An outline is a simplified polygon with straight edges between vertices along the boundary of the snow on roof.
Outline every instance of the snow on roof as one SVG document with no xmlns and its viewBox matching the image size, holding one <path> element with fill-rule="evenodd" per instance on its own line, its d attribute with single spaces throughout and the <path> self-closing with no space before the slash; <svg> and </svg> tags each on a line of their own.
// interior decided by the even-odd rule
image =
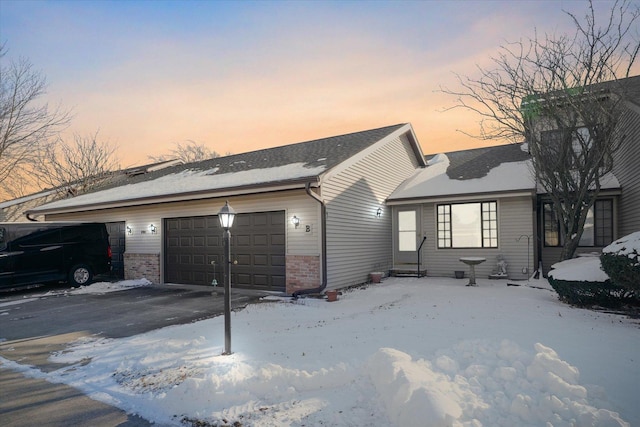
<svg viewBox="0 0 640 427">
<path fill-rule="evenodd" d="M 130 204 L 135 200 L 176 197 L 184 193 L 205 192 L 216 192 L 250 186 L 281 185 L 288 182 L 317 179 L 320 175 L 396 132 L 408 132 L 412 129 L 409 124 L 398 124 L 390 126 L 298 143 L 216 158 L 148 171 L 148 173 L 127 175 L 124 179 L 112 180 L 99 190 L 69 199 L 52 203 L 36 208 L 31 212 L 40 213 L 58 209 L 64 209 L 110 203 Z"/>
<path fill-rule="evenodd" d="M 414 176 L 405 181 L 388 199 L 391 200 L 434 197 L 464 194 L 526 190 L 530 191 L 535 188 L 535 182 L 531 172 L 531 166 L 530 161 L 524 161 L 503 163 L 490 170 L 485 176 L 471 179 L 458 179 L 447 176 L 447 171 L 450 166 L 449 157 L 445 154 L 438 154 L 429 161 L 427 167 L 416 172 Z"/>
<path fill-rule="evenodd" d="M 303 163 L 293 163 L 283 166 L 239 171 L 230 173 L 216 174 L 217 168 L 205 170 L 185 170 L 180 172 L 162 176 L 153 180 L 129 184 L 50 203 L 33 209 L 34 211 L 74 207 L 119 201 L 129 201 L 154 197 L 177 195 L 183 193 L 222 189 L 275 182 L 315 176 L 325 171 L 326 165 L 308 167 Z"/>
<path fill-rule="evenodd" d="M 620 185 L 618 180 L 612 172 L 607 172 L 600 180 L 600 186 L 601 190 L 612 190 L 619 189 Z M 544 194 L 547 192 L 539 182 L 537 188 L 537 194 Z M 593 190 L 595 186 L 594 185 L 590 185 L 589 189 Z"/>
</svg>

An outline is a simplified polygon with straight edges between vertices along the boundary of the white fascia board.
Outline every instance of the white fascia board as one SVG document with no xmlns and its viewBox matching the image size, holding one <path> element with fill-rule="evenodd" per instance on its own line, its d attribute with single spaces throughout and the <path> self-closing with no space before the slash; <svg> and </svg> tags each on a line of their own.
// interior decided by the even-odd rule
<svg viewBox="0 0 640 427">
<path fill-rule="evenodd" d="M 289 190 L 304 189 L 308 183 L 304 182 L 302 183 L 297 183 L 259 187 L 244 188 L 192 193 L 184 193 L 159 197 L 151 197 L 114 202 L 106 202 L 80 206 L 76 206 L 47 209 L 41 209 L 35 208 L 27 212 L 28 214 L 41 215 L 82 212 L 118 208 L 133 207 L 176 202 L 219 198 L 284 191 Z M 316 187 L 319 185 L 316 181 L 310 180 L 310 187 Z"/>
<path fill-rule="evenodd" d="M 377 150 L 381 146 L 407 133 L 415 155 L 416 155 L 418 163 L 423 166 L 427 166 L 422 151 L 412 127 L 411 124 L 407 123 L 395 131 L 351 157 L 330 169 L 324 172 L 320 176 L 320 181 L 321 183 L 344 171 Z"/>
<path fill-rule="evenodd" d="M 513 191 L 515 192 L 489 193 L 472 193 L 463 195 L 447 196 L 428 198 L 418 198 L 399 200 L 387 200 L 386 205 L 391 206 L 412 205 L 429 203 L 456 202 L 464 201 L 469 202 L 479 201 L 493 199 L 500 199 L 518 197 L 523 197 L 527 196 L 532 197 L 535 195 L 533 191 Z"/>
</svg>

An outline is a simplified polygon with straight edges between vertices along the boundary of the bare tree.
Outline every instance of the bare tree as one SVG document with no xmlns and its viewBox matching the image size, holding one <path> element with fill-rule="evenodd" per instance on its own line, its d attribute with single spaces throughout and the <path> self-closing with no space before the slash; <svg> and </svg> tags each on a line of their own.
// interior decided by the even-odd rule
<svg viewBox="0 0 640 427">
<path fill-rule="evenodd" d="M 204 144 L 200 144 L 192 140 L 188 140 L 183 143 L 179 142 L 175 143 L 176 147 L 170 150 L 169 154 L 158 156 L 148 156 L 149 159 L 155 162 L 161 162 L 169 160 L 180 160 L 184 163 L 188 163 L 220 157 L 219 153 L 209 148 Z"/>
<path fill-rule="evenodd" d="M 440 88 L 443 92 L 457 97 L 453 108 L 463 108 L 477 113 L 480 117 L 478 138 L 517 142 L 525 140 L 528 144 L 537 181 L 553 202 L 554 211 L 560 223 L 560 235 L 563 247 L 561 259 L 572 258 L 578 246 L 589 210 L 593 205 L 600 190 L 601 179 L 612 170 L 612 156 L 621 144 L 623 136 L 615 131 L 622 112 L 622 105 L 629 95 L 627 79 L 636 61 L 640 47 L 637 23 L 640 9 L 626 0 L 616 0 L 602 26 L 596 22 L 596 14 L 590 0 L 584 20 L 565 11 L 576 29 L 573 34 L 535 36 L 501 47 L 490 68 L 477 67 L 477 77 L 457 76 L 460 89 Z"/>
<path fill-rule="evenodd" d="M 42 74 L 35 70 L 30 62 L 26 59 L 22 58 L 17 61 L 10 61 L 6 66 L 4 59 L 7 50 L 3 44 L 0 48 L 0 58 L 2 62 L 0 66 L 0 184 L 0 199 L 13 196 L 17 188 L 7 185 L 28 181 L 28 176 L 24 176 L 25 169 L 32 167 L 41 149 L 51 143 L 51 138 L 57 135 L 63 128 L 67 126 L 70 119 L 69 113 L 58 108 L 49 108 L 48 104 L 38 104 L 37 102 L 46 93 L 46 80 Z M 7 181 L 13 174 L 24 175 Z"/>
<path fill-rule="evenodd" d="M 33 171 L 42 187 L 48 187 L 59 188 L 61 192 L 74 195 L 83 193 L 102 181 L 112 172 L 120 169 L 119 161 L 116 154 L 117 147 L 106 141 L 99 140 L 98 132 L 86 136 L 74 135 L 73 142 L 66 142 L 59 138 L 56 143 L 48 146 L 42 151 L 40 161 L 41 167 Z"/>
</svg>

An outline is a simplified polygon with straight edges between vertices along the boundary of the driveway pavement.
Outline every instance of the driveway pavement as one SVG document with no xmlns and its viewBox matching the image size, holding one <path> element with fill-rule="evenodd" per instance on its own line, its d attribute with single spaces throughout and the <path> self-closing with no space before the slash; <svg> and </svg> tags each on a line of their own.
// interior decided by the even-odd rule
<svg viewBox="0 0 640 427">
<path fill-rule="evenodd" d="M 155 285 L 104 294 L 70 294 L 59 288 L 39 289 L 14 293 L 0 293 L 0 357 L 24 365 L 32 365 L 46 374 L 65 366 L 49 362 L 49 354 L 64 349 L 69 343 L 86 336 L 117 338 L 132 336 L 167 326 L 189 323 L 223 314 L 224 304 L 222 288 L 182 285 Z M 37 379 L 28 378 L 3 366 L 0 360 L 0 417 L 3 426 L 150 426 L 146 420 L 127 414 L 116 408 L 90 399 L 74 388 Z M 237 309 L 258 300 L 262 293 L 233 290 L 231 300 L 232 308 Z"/>
</svg>

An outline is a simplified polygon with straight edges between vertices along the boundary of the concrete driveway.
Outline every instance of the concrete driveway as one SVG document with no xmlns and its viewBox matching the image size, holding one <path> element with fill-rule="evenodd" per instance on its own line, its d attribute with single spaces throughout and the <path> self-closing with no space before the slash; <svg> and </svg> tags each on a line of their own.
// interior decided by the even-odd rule
<svg viewBox="0 0 640 427">
<path fill-rule="evenodd" d="M 23 365 L 30 365 L 47 374 L 64 366 L 47 361 L 50 354 L 64 349 L 69 343 L 86 336 L 117 338 L 132 336 L 167 326 L 188 323 L 221 315 L 224 309 L 222 288 L 182 285 L 155 285 L 99 295 L 93 294 L 70 295 L 60 288 L 46 288 L 13 293 L 0 293 L 0 357 Z M 90 399 L 71 387 L 31 378 L 9 369 L 0 362 L 0 418 L 3 426 L 47 425 L 52 426 L 88 425 L 95 426 L 146 426 L 150 424 L 143 419 L 123 412 L 118 409 Z M 237 309 L 259 300 L 265 293 L 233 290 L 231 299 L 232 309 Z"/>
</svg>

